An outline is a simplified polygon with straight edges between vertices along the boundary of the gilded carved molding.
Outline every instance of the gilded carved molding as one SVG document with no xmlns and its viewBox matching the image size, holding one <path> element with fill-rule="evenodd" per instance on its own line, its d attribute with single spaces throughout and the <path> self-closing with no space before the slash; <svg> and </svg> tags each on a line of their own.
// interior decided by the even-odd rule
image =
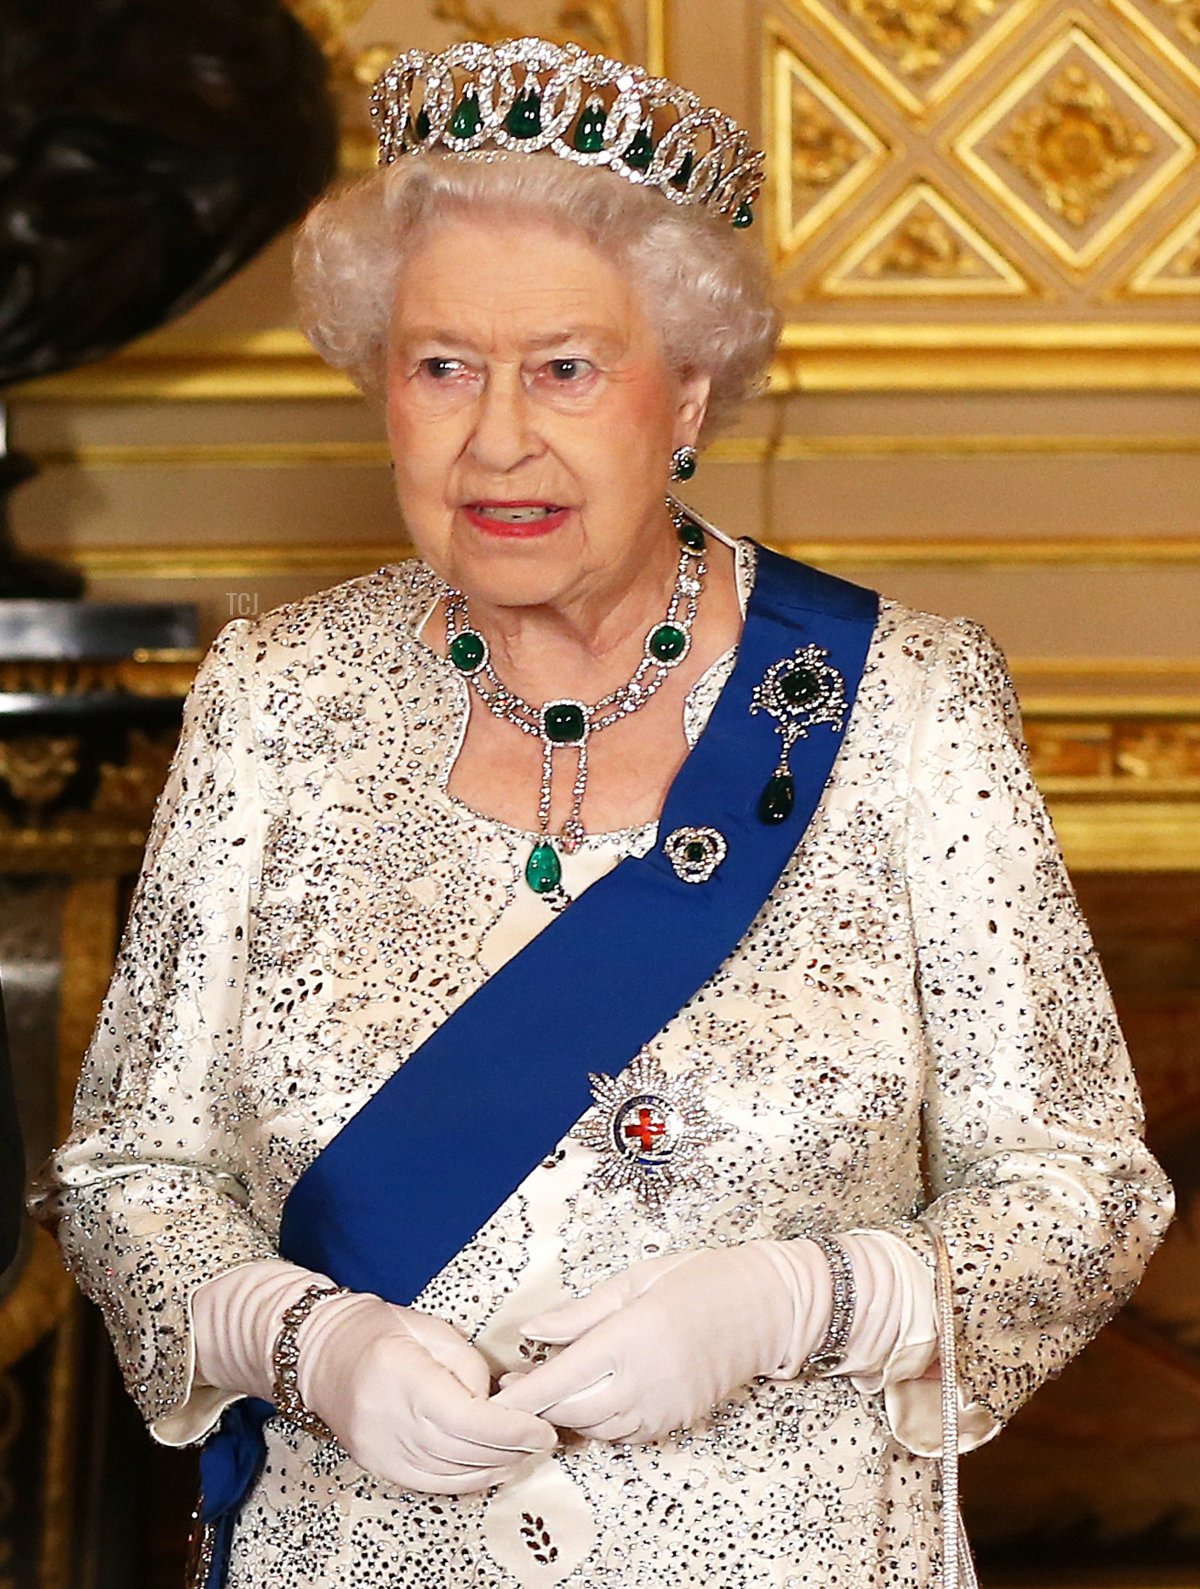
<svg viewBox="0 0 1200 1589">
<path fill-rule="evenodd" d="M 1025 731 L 1037 777 L 1052 787 L 1052 779 L 1102 786 L 1106 793 L 1122 790 L 1139 797 L 1148 790 L 1200 799 L 1200 709 L 1181 719 L 1113 710 L 1085 717 L 1061 710 L 1026 710 Z"/>
<path fill-rule="evenodd" d="M 1046 88 L 1043 95 L 1021 111 L 998 141 L 998 149 L 1039 190 L 1047 207 L 1074 226 L 1086 226 L 1094 219 L 1117 186 L 1138 175 L 1144 162 L 1154 154 L 1155 144 L 1149 133 L 1116 105 L 1103 81 L 1081 64 L 1072 63 Z"/>
<path fill-rule="evenodd" d="M 859 72 L 874 80 L 902 108 L 917 119 L 924 118 L 952 96 L 980 65 L 1037 9 L 1038 0 L 944 0 L 914 5 L 905 0 L 787 0 L 788 8 L 804 23 L 813 22 L 841 48 Z"/>
<path fill-rule="evenodd" d="M 768 193 L 768 211 L 772 245 L 778 261 L 786 261 L 875 178 L 888 161 L 889 149 L 881 134 L 792 49 L 784 36 L 776 34 L 766 64 L 766 94 L 771 107 L 771 154 L 775 171 L 786 173 L 783 181 L 776 180 Z"/>
<path fill-rule="evenodd" d="M 1094 265 L 1106 251 L 1127 240 L 1129 230 L 1192 166 L 1198 151 L 1196 141 L 1151 92 L 1084 28 L 1072 23 L 1014 76 L 1002 93 L 989 99 L 953 145 L 959 162 L 1025 235 L 1048 249 L 1075 272 Z"/>
<path fill-rule="evenodd" d="M 932 182 L 920 178 L 863 228 L 851 246 L 823 275 L 818 288 L 823 295 L 877 297 L 889 294 L 914 299 L 953 297 L 1027 297 L 1032 289 L 1020 267 L 997 246 Z"/>
<path fill-rule="evenodd" d="M 1152 54 L 1160 57 L 1184 77 L 1200 86 L 1200 0 L 1107 0 L 1108 5 L 1126 23 L 1139 33 Z"/>
<path fill-rule="evenodd" d="M 1156 325 L 1144 319 L 1142 368 L 1150 384 L 1193 384 L 1176 360 L 1173 378 L 1161 366 L 1172 333 L 1200 353 L 1200 328 L 1177 317 L 1181 299 L 1200 289 L 1200 117 L 1195 89 L 1200 83 L 1200 0 L 1097 0 L 1085 7 L 1057 0 L 942 0 L 915 6 L 895 0 L 764 0 L 765 116 L 777 221 L 769 239 L 797 354 L 797 375 L 824 390 L 825 359 L 806 369 L 798 349 L 854 339 L 843 313 L 853 299 L 861 358 L 853 359 L 853 377 L 870 390 L 995 389 L 1012 386 L 1121 387 L 1114 337 L 1120 301 L 1145 313 L 1156 299 L 1166 318 Z M 875 134 L 886 154 L 869 169 L 846 142 L 843 163 L 857 180 L 816 216 L 804 175 L 804 125 L 779 86 L 785 78 L 852 110 Z M 962 359 L 953 366 L 954 322 L 930 325 L 932 308 L 991 299 L 991 322 L 965 316 L 959 323 Z M 866 352 L 907 340 L 920 372 L 891 359 L 874 368 Z M 1004 358 L 980 358 L 978 336 L 987 331 L 989 352 L 1003 345 L 1010 338 Z M 1109 350 L 1092 361 L 1081 351 L 1089 337 Z"/>
<path fill-rule="evenodd" d="M 894 62 L 896 70 L 907 79 L 919 81 L 943 72 L 978 35 L 984 25 L 1004 9 L 1001 0 L 943 0 L 939 5 L 909 5 L 900 0 L 842 0 L 841 9 L 858 25 L 870 44 Z"/>
<path fill-rule="evenodd" d="M 1186 216 L 1182 223 L 1172 228 L 1163 240 L 1136 269 L 1124 292 L 1131 297 L 1200 296 L 1200 207 Z"/>
</svg>

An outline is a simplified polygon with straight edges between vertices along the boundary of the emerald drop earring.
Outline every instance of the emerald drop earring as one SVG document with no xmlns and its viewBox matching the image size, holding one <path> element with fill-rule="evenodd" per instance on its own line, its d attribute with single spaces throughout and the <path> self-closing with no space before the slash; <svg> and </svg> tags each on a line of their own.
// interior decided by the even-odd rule
<svg viewBox="0 0 1200 1589">
<path fill-rule="evenodd" d="M 696 449 L 690 446 L 682 446 L 673 453 L 671 463 L 671 480 L 685 482 L 693 478 L 697 471 L 698 463 L 698 455 Z"/>
</svg>

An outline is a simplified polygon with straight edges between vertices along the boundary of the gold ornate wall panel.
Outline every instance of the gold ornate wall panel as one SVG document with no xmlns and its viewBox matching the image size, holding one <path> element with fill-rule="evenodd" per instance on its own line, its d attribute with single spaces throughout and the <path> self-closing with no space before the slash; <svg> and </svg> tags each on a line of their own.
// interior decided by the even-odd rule
<svg viewBox="0 0 1200 1589">
<path fill-rule="evenodd" d="M 795 345 L 821 348 L 821 331 L 840 328 L 876 347 L 887 335 L 920 360 L 922 347 L 963 345 L 973 352 L 986 331 L 992 347 L 1045 358 L 1068 349 L 1073 331 L 1109 347 L 1141 337 L 1144 352 L 1160 339 L 1200 351 L 1200 33 L 1195 5 L 1169 0 L 943 0 L 935 5 L 893 0 L 767 0 L 760 5 L 763 131 L 770 154 L 773 189 L 767 208 L 769 243 L 789 317 L 804 329 Z M 1076 385 L 1082 372 L 1060 357 L 1060 384 Z M 963 361 L 963 385 L 970 385 L 971 357 Z"/>
</svg>

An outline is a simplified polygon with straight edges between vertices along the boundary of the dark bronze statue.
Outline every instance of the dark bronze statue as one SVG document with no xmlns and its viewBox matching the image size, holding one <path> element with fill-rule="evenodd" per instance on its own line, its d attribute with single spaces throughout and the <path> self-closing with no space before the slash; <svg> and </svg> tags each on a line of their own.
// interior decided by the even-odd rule
<svg viewBox="0 0 1200 1589">
<path fill-rule="evenodd" d="M 281 0 L 0 0 L 0 388 L 97 359 L 186 310 L 224 281 L 309 204 L 336 169 L 337 125 L 321 51 Z M 48 569 L 21 563 L 12 550 L 0 519 L 0 595 L 70 594 Z M 4 493 L 29 471 L 12 457 L 0 461 L 0 516 Z"/>
</svg>

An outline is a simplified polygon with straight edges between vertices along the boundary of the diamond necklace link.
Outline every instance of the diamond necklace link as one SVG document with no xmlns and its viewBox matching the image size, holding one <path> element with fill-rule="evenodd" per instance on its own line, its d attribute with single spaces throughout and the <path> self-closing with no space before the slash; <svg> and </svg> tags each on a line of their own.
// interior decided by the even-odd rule
<svg viewBox="0 0 1200 1589">
<path fill-rule="evenodd" d="M 647 633 L 642 657 L 629 681 L 592 704 L 563 698 L 535 707 L 505 685 L 494 668 L 485 637 L 471 625 L 467 597 L 457 589 L 445 590 L 447 650 L 451 661 L 494 716 L 539 739 L 543 750 L 538 806 L 538 838 L 524 871 L 528 885 L 559 908 L 568 900 L 561 887 L 561 861 L 549 837 L 555 750 L 576 749 L 577 759 L 570 813 L 558 837 L 563 853 L 575 853 L 586 834 L 581 815 L 588 779 L 588 743 L 590 736 L 632 715 L 650 700 L 689 650 L 707 566 L 705 536 L 673 498 L 666 499 L 680 544 L 679 562 L 665 617 Z"/>
</svg>

